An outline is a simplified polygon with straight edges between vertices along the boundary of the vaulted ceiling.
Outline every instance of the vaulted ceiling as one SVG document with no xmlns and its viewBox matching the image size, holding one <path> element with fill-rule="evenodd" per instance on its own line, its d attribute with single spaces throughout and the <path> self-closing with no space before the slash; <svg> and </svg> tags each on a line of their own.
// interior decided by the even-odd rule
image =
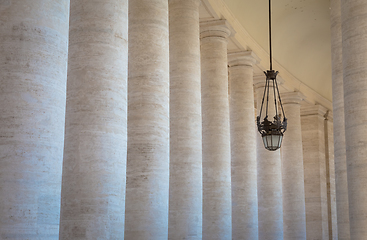
<svg viewBox="0 0 367 240">
<path fill-rule="evenodd" d="M 272 0 L 273 28 L 273 55 L 275 60 L 291 74 L 301 82 L 309 87 L 326 99 L 331 100 L 332 96 L 331 85 L 331 58 L 330 35 L 330 17 L 329 0 Z M 238 21 L 253 39 L 268 53 L 268 0 L 221 0 L 233 14 Z"/>
</svg>

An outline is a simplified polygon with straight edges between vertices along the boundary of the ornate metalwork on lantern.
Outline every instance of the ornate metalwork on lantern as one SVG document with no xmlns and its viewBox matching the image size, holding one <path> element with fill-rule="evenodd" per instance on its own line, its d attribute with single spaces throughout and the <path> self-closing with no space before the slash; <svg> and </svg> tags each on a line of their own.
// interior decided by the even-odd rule
<svg viewBox="0 0 367 240">
<path fill-rule="evenodd" d="M 261 134 L 264 146 L 267 150 L 274 151 L 280 148 L 283 140 L 283 135 L 287 128 L 287 121 L 281 100 L 277 82 L 276 78 L 278 71 L 271 70 L 265 71 L 266 78 L 266 82 L 259 115 L 257 118 L 257 125 L 259 133 Z M 273 120 L 269 120 L 269 102 L 272 94 L 274 102 L 274 108 L 273 112 L 275 113 Z M 261 120 L 263 109 L 265 112 L 265 117 Z M 282 113 L 278 113 L 280 109 Z M 265 103 L 265 109 L 263 108 Z M 283 115 L 283 121 L 281 114 Z"/>
</svg>

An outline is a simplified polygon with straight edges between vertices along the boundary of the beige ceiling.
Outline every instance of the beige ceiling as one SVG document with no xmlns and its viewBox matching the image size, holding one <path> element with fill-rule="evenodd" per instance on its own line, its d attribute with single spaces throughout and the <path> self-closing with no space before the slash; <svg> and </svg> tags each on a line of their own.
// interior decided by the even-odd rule
<svg viewBox="0 0 367 240">
<path fill-rule="evenodd" d="M 272 0 L 273 22 L 273 55 L 274 59 L 298 79 L 321 95 L 329 100 L 332 98 L 331 83 L 331 54 L 330 39 L 329 0 Z M 268 51 L 268 0 L 223 0 L 230 10 L 248 33 L 262 48 Z"/>
</svg>

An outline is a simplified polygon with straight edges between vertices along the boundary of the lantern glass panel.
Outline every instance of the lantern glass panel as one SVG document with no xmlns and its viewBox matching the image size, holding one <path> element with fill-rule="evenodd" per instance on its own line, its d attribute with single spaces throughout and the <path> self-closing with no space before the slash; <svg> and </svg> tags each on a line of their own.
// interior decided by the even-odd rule
<svg viewBox="0 0 367 240">
<path fill-rule="evenodd" d="M 267 136 L 264 136 L 262 137 L 264 145 L 267 150 L 268 146 L 267 138 L 268 140 Z"/>
<path fill-rule="evenodd" d="M 265 135 L 261 138 L 263 139 L 264 147 L 269 150 L 272 151 L 274 151 L 280 148 L 281 146 L 283 136 L 281 135 Z"/>
<path fill-rule="evenodd" d="M 272 144 L 273 148 L 275 148 L 279 146 L 280 135 L 272 135 Z"/>
</svg>

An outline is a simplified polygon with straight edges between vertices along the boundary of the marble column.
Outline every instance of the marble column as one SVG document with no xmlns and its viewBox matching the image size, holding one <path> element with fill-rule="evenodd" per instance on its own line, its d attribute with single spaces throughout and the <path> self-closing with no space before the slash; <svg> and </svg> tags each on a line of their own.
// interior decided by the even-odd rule
<svg viewBox="0 0 367 240">
<path fill-rule="evenodd" d="M 269 151 L 265 149 L 260 133 L 256 132 L 257 152 L 257 171 L 258 193 L 258 210 L 259 232 L 259 240 L 283 240 L 283 217 L 282 194 L 282 179 L 280 150 L 274 151 Z M 266 81 L 265 75 L 255 77 L 254 79 L 257 101 L 257 109 L 260 111 L 263 94 Z M 273 120 L 273 116 L 275 116 L 275 112 L 273 100 L 272 87 L 269 92 L 269 120 Z M 265 106 L 263 109 L 262 120 L 265 114 Z"/>
<path fill-rule="evenodd" d="M 230 118 L 231 140 L 231 151 L 232 207 L 232 239 L 236 240 L 245 239 L 249 239 L 254 240 L 258 239 L 258 217 L 257 194 L 257 176 L 256 139 L 254 109 L 253 74 L 253 69 L 252 65 L 259 61 L 258 57 L 251 51 L 240 52 L 228 54 L 229 69 L 230 103 Z"/>
<path fill-rule="evenodd" d="M 143 240 L 148 239 L 155 240 L 168 239 L 169 170 L 169 49 L 168 0 L 129 0 L 129 65 L 128 88 L 128 143 L 127 168 L 125 238 L 131 240 Z"/>
<path fill-rule="evenodd" d="M 207 240 L 232 239 L 231 202 L 231 166 L 230 133 L 229 114 L 227 52 L 227 39 L 231 33 L 231 29 L 228 23 L 224 20 L 215 20 L 217 21 L 203 22 L 200 24 L 201 28 L 201 48 L 202 92 L 202 123 L 203 135 L 202 139 L 203 149 L 203 239 Z"/>
<path fill-rule="evenodd" d="M 301 120 L 302 134 L 303 150 L 304 172 L 305 194 L 306 216 L 306 234 L 308 240 L 318 239 L 323 240 L 329 240 L 328 217 L 328 208 L 327 185 L 326 169 L 325 148 L 325 143 L 324 120 L 327 109 L 320 105 L 306 105 L 301 107 Z"/>
<path fill-rule="evenodd" d="M 67 65 L 69 18 L 69 0 L 54 1 L 50 0 L 19 0 L 15 1 L 0 1 L 0 133 L 0 239 L 58 239 L 59 225 L 62 162 L 63 155 Z"/>
<path fill-rule="evenodd" d="M 342 36 L 343 68 L 344 103 L 346 151 L 347 167 L 348 190 L 350 229 L 351 239 L 367 239 L 367 208 L 366 204 L 367 196 L 367 164 L 366 160 L 367 156 L 367 144 L 366 140 L 367 130 L 367 83 L 366 79 L 367 69 L 367 34 L 366 30 L 367 26 L 367 2 L 360 0 L 351 0 L 347 1 L 341 1 Z"/>
<path fill-rule="evenodd" d="M 339 240 L 350 240 L 349 210 L 347 172 L 345 137 L 344 112 L 344 101 L 343 78 L 342 47 L 341 16 L 341 0 L 330 0 L 331 12 L 331 31 L 332 79 L 333 108 L 334 122 L 334 145 L 336 193 L 338 232 Z"/>
<path fill-rule="evenodd" d="M 169 0 L 170 44 L 170 167 L 169 208 L 169 226 L 168 239 L 176 240 L 185 239 L 197 240 L 202 239 L 202 141 L 201 94 L 200 47 L 199 16 L 199 0 Z"/>
<path fill-rule="evenodd" d="M 285 131 L 282 147 L 282 176 L 283 198 L 283 218 L 284 240 L 306 240 L 306 224 L 305 201 L 304 176 L 302 141 L 302 135 L 300 114 L 300 104 L 305 97 L 299 92 L 288 92 L 286 93 L 282 93 L 281 97 L 285 113 L 288 120 L 288 125 L 286 133 Z"/>
<path fill-rule="evenodd" d="M 93 1 L 73 0 L 70 7 L 70 29 L 67 94 L 64 157 L 61 202 L 60 239 L 123 239 L 124 233 L 125 180 L 126 166 L 127 132 L 127 19 L 127 0 L 97 0 Z"/>
<path fill-rule="evenodd" d="M 336 201 L 336 195 L 335 172 L 334 149 L 333 126 L 333 115 L 332 111 L 328 111 L 325 118 L 324 122 L 326 150 L 325 152 L 327 175 L 327 183 L 328 205 L 328 209 L 329 225 L 328 223 L 329 231 L 329 236 L 334 240 L 338 240 L 338 231 Z"/>
</svg>

